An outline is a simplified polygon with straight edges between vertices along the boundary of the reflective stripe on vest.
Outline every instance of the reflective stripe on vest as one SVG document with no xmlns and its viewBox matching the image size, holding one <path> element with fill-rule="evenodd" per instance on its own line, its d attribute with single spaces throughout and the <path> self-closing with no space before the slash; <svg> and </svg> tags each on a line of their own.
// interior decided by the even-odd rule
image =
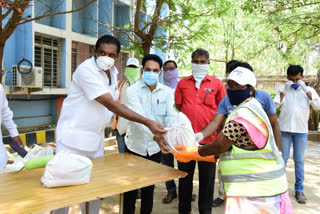
<svg viewBox="0 0 320 214">
<path fill-rule="evenodd" d="M 265 112 L 257 106 L 257 101 L 253 98 L 255 100 L 251 100 L 241 105 L 237 108 L 246 108 L 254 113 L 266 123 L 268 130 L 268 137 L 266 145 L 263 149 L 251 151 L 242 149 L 233 145 L 231 150 L 222 154 L 220 157 L 219 167 L 220 165 L 222 176 L 221 176 L 225 189 L 226 196 L 260 197 L 263 196 L 274 196 L 286 192 L 288 188 L 287 185 L 287 181 L 283 165 L 280 163 L 279 158 L 282 158 L 275 144 L 271 126 L 267 116 Z M 236 113 L 236 110 L 229 115 L 227 122 L 230 120 L 232 114 Z"/>
<path fill-rule="evenodd" d="M 120 101 L 121 89 L 124 84 L 126 81 L 126 79 L 122 80 L 122 81 L 119 85 L 119 81 L 118 84 L 119 96 L 117 100 L 118 103 L 120 103 Z M 116 127 L 118 120 L 118 115 L 114 115 L 112 127 L 112 130 L 115 130 L 116 128 Z"/>
<path fill-rule="evenodd" d="M 268 172 L 258 173 L 252 174 L 248 174 L 242 175 L 244 174 L 228 175 L 221 175 L 222 180 L 227 183 L 234 182 L 240 182 L 255 181 L 266 180 L 275 179 L 283 175 L 284 173 L 284 168 L 279 168 L 279 169 L 274 171 Z"/>
</svg>

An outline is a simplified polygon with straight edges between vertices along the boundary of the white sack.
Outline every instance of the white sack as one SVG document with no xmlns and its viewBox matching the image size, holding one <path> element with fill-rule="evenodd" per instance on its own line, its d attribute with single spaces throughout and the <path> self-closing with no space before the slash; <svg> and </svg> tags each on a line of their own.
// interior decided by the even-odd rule
<svg viewBox="0 0 320 214">
<path fill-rule="evenodd" d="M 14 162 L 11 164 L 7 164 L 5 168 L 1 170 L 0 169 L 0 173 L 4 173 L 13 171 L 17 171 L 23 168 L 26 161 L 31 160 L 38 157 L 43 156 L 48 156 L 53 155 L 54 152 L 52 147 L 48 146 L 49 147 L 42 147 L 35 144 L 32 149 L 30 149 L 27 147 L 24 148 L 28 151 L 27 155 L 23 158 L 20 156 L 19 155 L 14 158 Z M 9 152 L 8 151 L 8 156 L 10 156 Z"/>
<path fill-rule="evenodd" d="M 181 112 L 180 111 L 177 117 L 170 126 L 166 128 L 168 130 L 163 136 L 169 145 L 169 150 L 170 148 L 171 152 L 176 152 L 176 149 L 173 147 L 176 145 L 192 146 L 196 146 L 200 145 L 196 142 L 195 137 L 195 135 L 190 121 L 187 117 L 186 115 Z"/>
<path fill-rule="evenodd" d="M 63 151 L 59 153 L 51 160 L 47 164 L 45 168 L 43 176 L 41 177 L 41 181 L 44 186 L 49 188 L 54 187 L 67 186 L 84 184 L 90 182 L 90 178 L 92 167 L 93 166 L 92 162 L 89 158 L 82 156 Z"/>
</svg>

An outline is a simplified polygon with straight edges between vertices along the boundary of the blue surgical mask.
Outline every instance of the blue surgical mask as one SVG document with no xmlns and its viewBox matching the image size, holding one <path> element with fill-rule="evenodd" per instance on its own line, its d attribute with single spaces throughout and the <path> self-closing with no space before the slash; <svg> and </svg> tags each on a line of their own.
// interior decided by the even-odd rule
<svg viewBox="0 0 320 214">
<path fill-rule="evenodd" d="M 290 86 L 295 89 L 295 90 L 300 87 L 298 84 L 294 83 Z"/>
<path fill-rule="evenodd" d="M 159 73 L 157 73 L 150 71 L 149 72 L 143 71 L 142 80 L 149 86 L 155 85 L 158 81 L 159 77 Z"/>
<path fill-rule="evenodd" d="M 244 101 L 250 97 L 250 87 L 247 88 L 243 90 L 235 91 L 227 90 L 227 94 L 230 102 L 232 105 L 238 105 L 242 103 Z"/>
</svg>

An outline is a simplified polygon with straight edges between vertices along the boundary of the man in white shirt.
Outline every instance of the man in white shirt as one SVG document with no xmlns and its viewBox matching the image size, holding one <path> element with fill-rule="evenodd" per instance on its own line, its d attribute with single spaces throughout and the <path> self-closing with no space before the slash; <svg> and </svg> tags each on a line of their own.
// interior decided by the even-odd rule
<svg viewBox="0 0 320 214">
<path fill-rule="evenodd" d="M 279 119 L 279 123 L 281 134 L 281 149 L 283 158 L 286 164 L 290 154 L 291 143 L 293 143 L 293 157 L 295 164 L 295 175 L 296 179 L 295 186 L 295 197 L 297 202 L 304 204 L 307 202 L 303 192 L 304 188 L 303 184 L 304 178 L 304 154 L 307 143 L 309 110 L 309 105 L 313 105 L 316 109 L 320 109 L 320 101 L 319 96 L 313 88 L 307 86 L 303 80 L 303 68 L 298 65 L 290 65 L 287 70 L 287 77 L 289 81 L 279 91 L 274 99 L 276 107 L 281 106 L 281 109 Z"/>
<path fill-rule="evenodd" d="M 8 102 L 6 96 L 3 86 L 0 83 L 0 106 L 1 110 L 0 119 L 0 129 L 2 124 L 5 126 L 9 133 L 11 137 L 16 143 L 22 147 L 23 147 L 23 144 L 19 136 L 18 129 L 17 131 L 16 125 L 12 119 L 13 118 L 13 114 L 11 110 L 10 110 L 8 106 Z M 8 159 L 7 151 L 6 150 L 2 140 L 2 134 L 0 130 L 0 170 L 4 168 L 6 166 Z"/>
<path fill-rule="evenodd" d="M 121 46 L 119 40 L 114 37 L 109 35 L 105 35 L 98 39 L 95 48 L 94 56 L 80 64 L 75 71 L 73 75 L 67 98 L 64 101 L 57 127 L 57 154 L 62 150 L 92 158 L 100 157 L 104 155 L 104 130 L 110 123 L 114 113 L 127 119 L 143 124 L 151 130 L 150 133 L 159 134 L 166 132 L 159 123 L 146 118 L 127 108 L 127 107 L 116 102 L 117 98 L 117 70 L 114 63 L 119 55 Z M 99 213 L 99 208 L 100 200 L 96 200 L 89 203 L 89 213 Z M 52 213 L 67 213 L 69 208 L 62 208 Z M 165 142 L 159 142 L 159 147 L 165 151 Z M 82 205 L 82 213 L 85 213 L 85 207 Z"/>
<path fill-rule="evenodd" d="M 158 82 L 161 73 L 162 61 L 160 57 L 153 54 L 149 54 L 143 58 L 142 62 L 143 68 L 141 69 L 142 75 L 142 80 L 139 80 L 127 89 L 127 95 L 128 107 L 144 117 L 154 120 L 165 126 L 169 126 L 174 119 L 176 118 L 177 114 L 173 107 L 174 101 L 172 90 L 168 87 Z M 165 141 L 161 135 L 153 135 L 147 128 L 140 124 L 130 121 L 129 120 L 125 141 L 128 152 L 156 162 L 160 163 L 161 159 L 161 152 L 158 145 Z M 141 209 L 140 213 L 148 214 L 152 212 L 153 204 L 153 199 L 154 185 L 152 185 L 141 189 Z M 124 214 L 135 214 L 135 206 L 137 190 L 134 190 L 129 192 L 124 193 Z M 166 154 L 169 150 L 164 151 Z"/>
</svg>

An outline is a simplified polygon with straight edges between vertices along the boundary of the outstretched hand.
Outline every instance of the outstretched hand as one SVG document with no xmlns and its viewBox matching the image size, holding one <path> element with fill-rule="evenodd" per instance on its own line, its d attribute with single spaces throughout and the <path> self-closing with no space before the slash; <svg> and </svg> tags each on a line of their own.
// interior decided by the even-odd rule
<svg viewBox="0 0 320 214">
<path fill-rule="evenodd" d="M 151 120 L 150 120 L 147 126 L 154 135 L 161 135 L 167 132 L 168 131 L 164 129 L 158 122 Z"/>
<path fill-rule="evenodd" d="M 164 154 L 168 154 L 170 153 L 170 149 L 166 146 L 168 146 L 168 144 L 162 135 L 154 135 L 153 140 L 156 141 L 160 148 L 162 153 Z"/>
<path fill-rule="evenodd" d="M 13 141 L 15 141 L 19 146 L 23 148 L 24 146 L 22 141 L 19 135 L 18 136 L 12 137 Z"/>
<path fill-rule="evenodd" d="M 180 150 L 180 152 L 177 152 L 173 153 L 173 154 L 178 161 L 183 162 L 188 162 L 193 160 L 196 161 L 217 162 L 214 156 L 201 157 L 198 153 L 198 146 L 193 147 L 189 147 L 181 145 L 178 145 L 174 147 L 176 150 Z"/>
</svg>

